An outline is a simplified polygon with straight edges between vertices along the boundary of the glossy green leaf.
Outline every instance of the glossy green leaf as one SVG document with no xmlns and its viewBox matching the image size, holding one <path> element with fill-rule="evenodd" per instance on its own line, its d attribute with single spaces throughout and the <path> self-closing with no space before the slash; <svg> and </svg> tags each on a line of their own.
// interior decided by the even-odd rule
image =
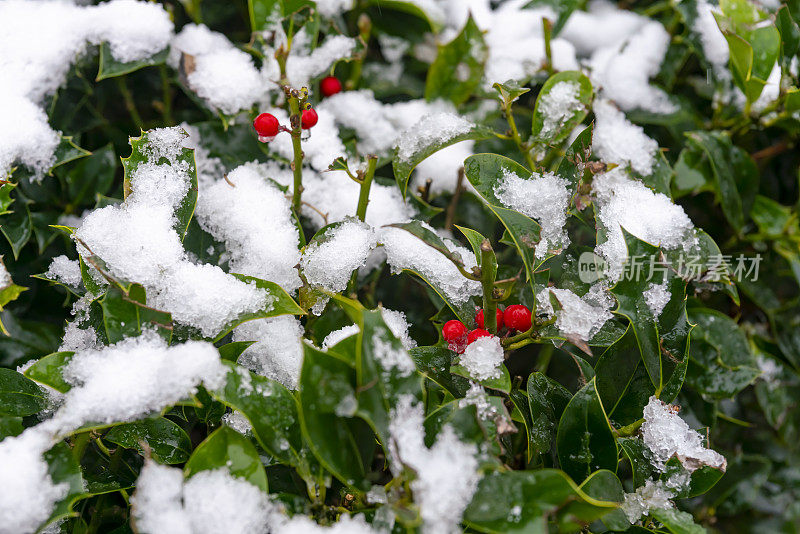
<svg viewBox="0 0 800 534">
<path fill-rule="evenodd" d="M 458 365 L 451 366 L 451 373 L 455 375 L 463 377 L 478 383 L 487 388 L 508 393 L 511 389 L 511 379 L 508 370 L 504 365 L 500 365 L 498 369 L 501 376 L 496 378 L 490 378 L 481 380 L 477 380 L 471 376 L 469 372 L 464 366 Z"/>
<path fill-rule="evenodd" d="M 169 49 L 167 48 L 149 57 L 139 60 L 127 62 L 121 62 L 115 59 L 112 54 L 108 44 L 102 43 L 99 50 L 99 62 L 98 73 L 95 81 L 100 81 L 109 78 L 121 76 L 138 70 L 145 67 L 165 64 Z"/>
<path fill-rule="evenodd" d="M 455 358 L 455 353 L 445 347 L 431 346 L 410 348 L 409 352 L 418 370 L 427 378 L 433 381 L 448 391 L 455 397 L 463 397 L 469 386 L 469 381 L 462 377 L 451 373 L 451 368 Z"/>
<path fill-rule="evenodd" d="M 39 412 L 47 406 L 47 395 L 32 381 L 22 374 L 10 369 L 0 368 L 0 414 L 14 416 L 28 416 Z"/>
<path fill-rule="evenodd" d="M 268 492 L 266 473 L 262 464 L 257 450 L 250 440 L 234 430 L 226 426 L 222 426 L 211 434 L 199 445 L 195 448 L 185 466 L 184 471 L 187 478 L 205 470 L 228 469 L 231 475 L 246 480 L 263 491 Z"/>
<path fill-rule="evenodd" d="M 74 354 L 73 352 L 56 352 L 43 357 L 27 368 L 24 374 L 29 378 L 35 381 L 50 387 L 62 393 L 68 391 L 71 387 L 62 377 L 64 369 L 71 359 Z"/>
<path fill-rule="evenodd" d="M 163 417 L 158 417 L 114 426 L 102 439 L 129 449 L 134 449 L 143 455 L 147 454 L 146 449 L 158 463 L 173 464 L 186 462 L 189 458 L 192 451 L 192 446 L 190 438 L 182 428 L 172 421 Z"/>
<path fill-rule="evenodd" d="M 509 471 L 490 474 L 482 478 L 470 504 L 464 512 L 464 522 L 470 527 L 480 532 L 493 533 L 522 533 L 547 532 L 548 520 L 555 520 L 569 530 L 578 531 L 581 527 L 615 509 L 617 503 L 594 499 L 582 491 L 564 472 L 554 469 L 542 469 L 535 471 Z"/>
<path fill-rule="evenodd" d="M 275 381 L 256 374 L 232 362 L 224 362 L 228 369 L 225 385 L 221 388 L 211 392 L 212 396 L 224 404 L 233 408 L 245 416 L 251 423 L 254 435 L 264 449 L 276 458 L 291 465 L 299 465 L 301 461 L 300 451 L 302 447 L 298 414 L 295 399 L 286 387 Z"/>
<path fill-rule="evenodd" d="M 607 470 L 599 470 L 594 472 L 581 484 L 580 489 L 592 498 L 602 501 L 622 503 L 624 499 L 624 490 L 620 481 L 617 477 L 615 473 Z M 610 512 L 601 518 L 602 522 L 610 529 L 623 531 L 627 529 L 630 524 L 624 512 L 618 509 Z"/>
<path fill-rule="evenodd" d="M 695 523 L 692 515 L 686 512 L 674 508 L 666 509 L 657 508 L 650 511 L 650 515 L 663 524 L 666 529 L 673 534 L 707 534 L 706 529 Z"/>
<path fill-rule="evenodd" d="M 559 461 L 562 469 L 576 480 L 583 480 L 592 472 L 598 469 L 607 469 L 616 473 L 618 451 L 615 437 L 609 424 L 602 404 L 596 390 L 594 378 L 577 392 L 565 408 L 558 426 L 556 443 Z"/>
<path fill-rule="evenodd" d="M 572 396 L 567 389 L 557 382 L 540 372 L 534 372 L 529 376 L 527 384 L 527 394 L 532 421 L 529 438 L 529 447 L 531 458 L 534 454 L 545 455 L 552 449 L 560 419 Z"/>
<path fill-rule="evenodd" d="M 535 105 L 532 126 L 532 140 L 537 143 L 552 146 L 556 145 L 563 141 L 584 118 L 587 114 L 592 100 L 593 92 L 591 83 L 585 75 L 578 71 L 562 71 L 548 78 L 537 97 Z M 570 105 L 565 109 L 561 109 L 566 96 L 570 96 L 574 104 Z"/>
<path fill-rule="evenodd" d="M 253 341 L 238 341 L 227 343 L 219 347 L 220 359 L 235 363 L 244 351 L 250 346 L 256 342 Z"/>
<path fill-rule="evenodd" d="M 488 57 L 488 48 L 483 38 L 483 33 L 470 15 L 461 31 L 451 42 L 439 46 L 437 56 L 428 71 L 425 90 L 425 97 L 428 101 L 439 99 L 449 100 L 458 105 L 468 100 L 483 78 L 484 65 Z"/>
<path fill-rule="evenodd" d="M 493 136 L 492 130 L 484 126 L 474 125 L 468 131 L 442 140 L 437 137 L 429 139 L 424 144 L 417 144 L 414 148 L 413 153 L 405 157 L 401 157 L 396 149 L 392 159 L 392 166 L 395 179 L 404 197 L 406 196 L 409 181 L 413 171 L 419 163 L 440 150 L 456 143 L 467 140 L 480 140 L 489 138 Z"/>
<path fill-rule="evenodd" d="M 73 451 L 66 442 L 60 442 L 53 447 L 43 455 L 48 465 L 48 472 L 54 485 L 64 484 L 67 493 L 61 500 L 57 501 L 46 523 L 50 524 L 64 518 L 74 515 L 73 506 L 78 500 L 86 496 L 84 483 L 80 465 L 73 455 Z"/>
<path fill-rule="evenodd" d="M 477 154 L 469 157 L 465 162 L 466 176 L 488 207 L 501 222 L 512 239 L 523 261 L 527 276 L 527 280 L 532 281 L 534 271 L 540 262 L 535 258 L 534 247 L 540 240 L 540 226 L 535 221 L 516 211 L 504 207 L 495 194 L 494 188 L 503 179 L 506 172 L 511 172 L 524 179 L 531 177 L 531 172 L 512 160 L 495 154 Z"/>
</svg>

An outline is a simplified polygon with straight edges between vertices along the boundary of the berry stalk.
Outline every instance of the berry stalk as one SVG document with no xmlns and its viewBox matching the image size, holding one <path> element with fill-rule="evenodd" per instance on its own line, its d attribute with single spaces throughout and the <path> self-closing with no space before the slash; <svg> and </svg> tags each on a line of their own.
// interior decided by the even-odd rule
<svg viewBox="0 0 800 534">
<path fill-rule="evenodd" d="M 302 202 L 301 198 L 303 189 L 302 182 L 302 168 L 304 155 L 301 145 L 302 123 L 301 115 L 300 100 L 296 92 L 291 90 L 287 84 L 284 88 L 290 110 L 290 120 L 293 151 L 293 159 L 291 166 L 293 173 L 293 188 L 292 205 L 295 213 L 299 214 Z"/>
<path fill-rule="evenodd" d="M 485 239 L 481 244 L 480 248 L 481 252 L 481 282 L 483 290 L 483 305 L 485 329 L 493 334 L 497 334 L 496 303 L 493 297 L 494 285 L 497 269 L 497 262 L 496 257 L 489 240 Z"/>
<path fill-rule="evenodd" d="M 360 182 L 360 191 L 356 213 L 357 218 L 363 222 L 364 222 L 369 201 L 369 195 L 377 164 L 377 156 L 371 155 L 367 157 L 367 169 Z"/>
</svg>

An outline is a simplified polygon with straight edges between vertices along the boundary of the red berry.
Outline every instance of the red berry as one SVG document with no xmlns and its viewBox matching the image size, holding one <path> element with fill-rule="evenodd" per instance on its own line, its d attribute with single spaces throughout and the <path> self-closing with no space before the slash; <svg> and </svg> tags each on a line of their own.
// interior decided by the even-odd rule
<svg viewBox="0 0 800 534">
<path fill-rule="evenodd" d="M 442 332 L 444 340 L 448 342 L 452 342 L 461 338 L 467 334 L 467 328 L 463 323 L 457 320 L 450 320 L 443 325 Z"/>
<path fill-rule="evenodd" d="M 267 113 L 262 113 L 256 117 L 253 123 L 254 127 L 260 138 L 268 138 L 261 141 L 267 141 L 274 137 L 278 134 L 280 126 L 278 119 L 274 115 Z"/>
<path fill-rule="evenodd" d="M 531 312 L 526 306 L 518 304 L 507 306 L 504 313 L 504 323 L 507 328 L 523 332 L 529 330 L 531 326 Z"/>
<path fill-rule="evenodd" d="M 310 108 L 303 111 L 301 117 L 301 125 L 303 129 L 309 129 L 316 125 L 318 121 L 318 114 L 314 109 Z"/>
<path fill-rule="evenodd" d="M 470 344 L 479 338 L 486 337 L 492 337 L 491 333 L 483 329 L 475 329 L 469 332 L 467 336 L 467 343 Z"/>
<path fill-rule="evenodd" d="M 475 315 L 475 319 L 477 324 L 481 329 L 485 328 L 484 323 L 484 314 L 483 309 L 479 309 Z M 497 330 L 501 329 L 503 325 L 503 311 L 499 309 L 496 309 L 496 316 Z"/>
<path fill-rule="evenodd" d="M 338 93 L 342 90 L 342 85 L 338 78 L 331 76 L 329 76 L 322 79 L 320 83 L 320 90 L 323 96 L 328 97 Z"/>
</svg>

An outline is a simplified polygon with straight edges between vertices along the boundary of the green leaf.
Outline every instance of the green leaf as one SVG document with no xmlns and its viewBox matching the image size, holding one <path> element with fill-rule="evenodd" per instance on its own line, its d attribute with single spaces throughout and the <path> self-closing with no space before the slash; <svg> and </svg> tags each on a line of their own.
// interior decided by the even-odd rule
<svg viewBox="0 0 800 534">
<path fill-rule="evenodd" d="M 146 454 L 144 444 L 148 448 L 153 458 L 160 463 L 173 464 L 186 462 L 189 458 L 192 451 L 192 446 L 190 438 L 182 428 L 170 420 L 163 417 L 158 417 L 115 426 L 105 435 L 104 439 L 128 449 L 134 449 L 144 456 Z"/>
<path fill-rule="evenodd" d="M 731 398 L 752 383 L 761 373 L 750 349 L 750 345 L 744 333 L 732 319 L 716 310 L 691 307 L 689 311 L 689 320 L 697 325 L 692 330 L 691 358 L 686 380 L 707 399 L 716 399 Z"/>
<path fill-rule="evenodd" d="M 556 443 L 559 461 L 562 469 L 574 479 L 582 481 L 592 472 L 598 469 L 607 469 L 616 473 L 618 450 L 615 438 L 596 390 L 594 378 L 576 393 L 564 410 L 558 427 Z"/>
<path fill-rule="evenodd" d="M 657 508 L 650 510 L 650 515 L 664 525 L 668 531 L 674 534 L 706 534 L 706 529 L 701 526 L 696 524 L 692 515 L 674 508 L 666 509 Z"/>
<path fill-rule="evenodd" d="M 758 189 L 759 175 L 758 170 L 752 158 L 740 148 L 732 144 L 729 138 L 721 134 L 713 132 L 690 132 L 686 134 L 689 143 L 706 154 L 709 160 L 715 181 L 715 189 L 725 216 L 737 231 L 741 231 L 749 215 Z"/>
<path fill-rule="evenodd" d="M 56 352 L 43 357 L 27 368 L 24 374 L 29 378 L 44 385 L 48 386 L 62 393 L 66 393 L 72 387 L 63 378 L 63 371 L 74 355 L 74 352 Z"/>
<path fill-rule="evenodd" d="M 4 216 L 1 224 L 0 229 L 11 247 L 15 259 L 18 259 L 21 250 L 28 242 L 33 234 L 33 224 L 30 211 L 28 205 L 25 201 L 19 201 L 12 204 L 13 212 Z"/>
<path fill-rule="evenodd" d="M 606 470 L 598 470 L 593 473 L 581 484 L 580 489 L 589 496 L 598 500 L 610 502 L 622 503 L 624 499 L 624 491 L 621 483 L 614 472 Z M 603 522 L 609 529 L 622 531 L 626 530 L 631 525 L 625 514 L 622 510 L 615 510 L 602 517 Z"/>
<path fill-rule="evenodd" d="M 470 14 L 462 30 L 453 40 L 446 44 L 438 46 L 438 55 L 428 70 L 425 91 L 426 100 L 446 99 L 458 105 L 468 100 L 483 78 L 484 66 L 488 57 L 488 48 L 483 38 L 483 34 Z"/>
<path fill-rule="evenodd" d="M 556 19 L 554 22 L 552 33 L 553 37 L 557 36 L 567 21 L 574 10 L 578 8 L 582 3 L 578 0 L 532 0 L 522 7 L 529 8 L 537 8 L 546 7 L 552 9 L 556 15 Z"/>
<path fill-rule="evenodd" d="M 559 422 L 565 409 L 572 397 L 569 391 L 560 384 L 541 372 L 535 371 L 529 376 L 527 384 L 527 394 L 530 412 L 532 419 L 529 438 L 529 453 L 532 458 L 534 454 L 545 455 L 553 446 Z"/>
<path fill-rule="evenodd" d="M 696 497 L 705 493 L 711 489 L 722 477 L 725 471 L 724 469 L 718 469 L 707 465 L 703 465 L 691 472 L 689 484 L 685 487 L 681 487 L 675 497 L 680 499 Z M 666 482 L 671 477 L 679 473 L 684 474 L 687 470 L 683 466 L 678 458 L 672 457 L 667 463 L 663 473 L 661 475 L 661 480 Z"/>
<path fill-rule="evenodd" d="M 172 319 L 170 314 L 147 307 L 145 289 L 140 284 L 132 284 L 127 292 L 114 285 L 110 285 L 103 298 L 99 300 L 103 315 L 104 329 L 108 343 L 112 344 L 129 337 L 136 337 L 141 334 L 143 327 L 150 323 L 156 326 L 160 335 L 169 341 L 171 334 Z"/>
<path fill-rule="evenodd" d="M 139 60 L 127 62 L 121 62 L 115 59 L 111 53 L 110 48 L 106 43 L 101 43 L 99 50 L 99 64 L 98 73 L 95 81 L 98 82 L 105 79 L 121 76 L 149 66 L 162 65 L 165 63 L 169 51 L 168 47 L 161 51 L 149 57 Z"/>
<path fill-rule="evenodd" d="M 300 422 L 305 440 L 316 457 L 323 466 L 346 485 L 366 491 L 370 486 L 364 479 L 366 468 L 356 435 L 364 430 L 358 424 L 359 419 L 353 419 L 358 407 L 355 370 L 349 363 L 338 358 L 333 352 L 327 354 L 305 343 L 304 356 L 299 385 Z"/>
<path fill-rule="evenodd" d="M 106 194 L 113 184 L 118 163 L 113 145 L 109 144 L 96 150 L 89 156 L 83 159 L 70 168 L 65 177 L 71 202 L 77 206 L 94 201 L 97 194 Z"/>
<path fill-rule="evenodd" d="M 478 380 L 471 376 L 468 370 L 464 367 L 460 365 L 455 365 L 451 367 L 451 372 L 455 375 L 463 377 L 480 384 L 485 387 L 506 393 L 509 393 L 511 389 L 511 379 L 508 370 L 505 365 L 501 364 L 498 369 L 502 375 L 498 378 L 493 378 Z"/>
<path fill-rule="evenodd" d="M 74 503 L 86 496 L 83 478 L 81 474 L 81 466 L 75 458 L 71 447 L 65 442 L 60 442 L 53 447 L 43 455 L 48 465 L 48 472 L 54 485 L 64 484 L 67 489 L 65 497 L 57 502 L 49 518 L 44 524 L 50 524 L 64 518 L 75 515 L 72 510 Z"/>
<path fill-rule="evenodd" d="M 295 399 L 286 387 L 278 382 L 258 375 L 234 363 L 224 362 L 229 368 L 224 387 L 211 392 L 212 396 L 224 404 L 233 408 L 245 416 L 250 422 L 253 428 L 253 434 L 266 451 L 283 462 L 296 466 L 301 464 L 300 451 L 302 447 L 298 414 Z"/>
<path fill-rule="evenodd" d="M 47 395 L 32 381 L 22 374 L 10 369 L 0 368 L 0 414 L 14 416 L 28 416 L 38 413 L 47 406 Z"/>
<path fill-rule="evenodd" d="M 455 353 L 444 347 L 432 346 L 410 348 L 409 352 L 418 370 L 426 377 L 445 389 L 456 398 L 463 397 L 469 387 L 469 381 L 459 376 L 451 374 L 451 368 Z"/>
<path fill-rule="evenodd" d="M 434 33 L 438 33 L 444 23 L 438 17 L 434 17 L 425 9 L 424 4 L 413 0 L 369 0 L 370 4 L 375 5 L 382 9 L 391 9 L 408 13 L 417 17 L 427 22 L 430 28 Z"/>
<path fill-rule="evenodd" d="M 533 173 L 511 159 L 494 154 L 479 154 L 468 157 L 464 164 L 467 178 L 482 198 L 487 207 L 491 210 L 504 226 L 512 240 L 523 261 L 527 276 L 527 280 L 532 282 L 535 269 L 541 263 L 535 258 L 534 247 L 540 240 L 540 226 L 535 221 L 516 211 L 503 207 L 495 195 L 494 188 L 504 177 L 504 172 L 511 172 L 524 179 L 530 178 Z"/>
<path fill-rule="evenodd" d="M 482 478 L 470 504 L 464 512 L 464 522 L 470 527 L 480 532 L 493 533 L 529 533 L 548 532 L 548 521 L 555 520 L 569 531 L 575 531 L 616 508 L 618 503 L 594 499 L 582 491 L 564 472 L 554 469 L 543 469 L 535 471 L 509 471 L 489 474 Z"/>
<path fill-rule="evenodd" d="M 638 438 L 621 437 L 617 440 L 624 455 L 628 460 L 630 464 L 633 477 L 633 481 L 634 489 L 643 486 L 652 476 L 656 472 L 650 460 L 652 454 L 647 446 Z"/>
<path fill-rule="evenodd" d="M 395 179 L 404 197 L 406 196 L 408 185 L 412 172 L 417 165 L 428 157 L 442 149 L 459 142 L 467 140 L 479 140 L 491 138 L 494 135 L 492 130 L 484 126 L 478 125 L 473 125 L 469 131 L 449 138 L 443 141 L 437 138 L 431 138 L 427 144 L 417 145 L 413 153 L 408 158 L 401 158 L 396 149 L 392 158 L 392 166 Z"/>
<path fill-rule="evenodd" d="M 546 81 L 537 97 L 534 109 L 532 125 L 532 141 L 544 145 L 553 146 L 561 143 L 586 116 L 592 101 L 593 91 L 591 83 L 585 75 L 578 71 L 563 71 L 552 76 Z M 566 86 L 574 94 L 573 103 L 563 109 L 565 96 L 562 92 Z M 554 94 L 554 89 L 560 91 Z"/>
<path fill-rule="evenodd" d="M 175 210 L 176 223 L 174 228 L 183 241 L 194 212 L 198 193 L 197 173 L 194 153 L 194 149 L 182 148 L 175 161 L 176 164 L 185 165 L 190 179 L 190 186 L 185 196 Z M 150 150 L 149 132 L 142 132 L 140 136 L 128 138 L 131 146 L 131 154 L 126 158 L 121 158 L 124 174 L 123 185 L 125 198 L 131 193 L 131 178 L 141 164 L 149 162 L 156 164 L 166 164 L 171 162 L 163 156 L 151 162 L 149 154 Z M 189 136 L 184 131 L 184 136 Z"/>
<path fill-rule="evenodd" d="M 686 350 L 689 328 L 685 311 L 685 298 L 686 282 L 678 277 L 664 278 L 669 275 L 669 270 L 659 267 L 660 249 L 637 238 L 623 229 L 628 252 L 629 261 L 637 261 L 641 266 L 641 270 L 631 269 L 631 273 L 623 275 L 611 290 L 619 303 L 614 313 L 628 318 L 636 338 L 646 370 L 659 396 L 672 375 L 677 365 L 684 358 L 679 358 Z M 656 318 L 646 301 L 645 293 L 651 286 L 666 283 L 666 289 L 670 296 L 660 315 Z"/>
<path fill-rule="evenodd" d="M 91 155 L 92 153 L 76 145 L 72 140 L 72 136 L 61 136 L 61 140 L 54 153 L 54 162 L 51 168 L 51 170 L 72 161 Z"/>
<path fill-rule="evenodd" d="M 235 363 L 244 351 L 250 346 L 256 342 L 254 341 L 237 341 L 225 344 L 219 347 L 220 359 L 234 363 Z"/>
<path fill-rule="evenodd" d="M 193 452 L 184 469 L 185 476 L 188 478 L 202 471 L 226 468 L 232 475 L 246 480 L 266 493 L 268 490 L 266 473 L 256 448 L 245 436 L 226 426 L 222 426 L 206 438 Z"/>
</svg>

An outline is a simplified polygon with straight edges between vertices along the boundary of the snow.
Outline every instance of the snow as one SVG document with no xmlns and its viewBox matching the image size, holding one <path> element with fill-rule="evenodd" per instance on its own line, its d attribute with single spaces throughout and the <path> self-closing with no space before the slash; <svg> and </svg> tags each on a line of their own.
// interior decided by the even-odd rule
<svg viewBox="0 0 800 534">
<path fill-rule="evenodd" d="M 221 421 L 224 424 L 242 434 L 246 434 L 252 431 L 252 426 L 247 418 L 241 413 L 237 411 L 233 411 L 227 413 L 222 416 Z"/>
<path fill-rule="evenodd" d="M 360 331 L 358 325 L 352 324 L 331 332 L 324 338 L 322 345 L 322 350 L 327 350 L 342 341 L 359 333 Z"/>
<path fill-rule="evenodd" d="M 2 261 L 0 257 L 0 290 L 8 288 L 9 286 L 13 284 L 13 280 L 10 274 Z"/>
<path fill-rule="evenodd" d="M 429 280 L 450 300 L 456 303 L 465 303 L 473 296 L 481 294 L 481 287 L 480 282 L 465 278 L 451 261 L 438 251 L 407 231 L 399 228 L 386 227 L 381 230 L 379 241 L 387 256 L 387 262 L 395 275 L 404 269 L 415 271 Z M 449 250 L 456 253 L 462 260 L 467 271 L 477 265 L 474 254 L 468 250 L 445 240 Z"/>
<path fill-rule="evenodd" d="M 258 374 L 277 381 L 292 390 L 297 388 L 303 357 L 302 339 L 304 331 L 300 321 L 293 317 L 288 315 L 265 319 L 258 319 L 244 323 L 235 328 L 233 332 L 233 341 L 256 341 L 253 345 L 249 346 L 239 357 L 238 363 Z"/>
<path fill-rule="evenodd" d="M 488 396 L 484 388 L 480 384 L 472 382 L 465 394 L 465 398 L 459 399 L 459 408 L 463 408 L 467 406 L 475 406 L 479 417 L 483 420 L 488 420 L 497 415 L 497 411 L 489 402 Z"/>
<path fill-rule="evenodd" d="M 186 135 L 179 127 L 149 132 L 143 152 L 149 156 L 148 161 L 137 166 L 131 178 L 131 194 L 123 203 L 102 208 L 89 213 L 75 232 L 79 253 L 86 258 L 90 255 L 83 244 L 104 261 L 111 276 L 144 285 L 148 296 L 148 305 L 171 313 L 174 320 L 199 329 L 204 336 L 212 337 L 240 315 L 268 308 L 270 302 L 266 292 L 226 274 L 218 266 L 191 264 L 174 226 L 176 222 L 173 212 L 190 185 L 188 164 L 178 159 Z"/>
<path fill-rule="evenodd" d="M 479 338 L 469 344 L 464 352 L 460 357 L 460 363 L 465 368 L 473 379 L 480 381 L 495 378 L 501 378 L 503 374 L 501 370 L 504 360 L 504 351 L 499 338 L 495 336 L 488 336 Z"/>
<path fill-rule="evenodd" d="M 305 249 L 300 263 L 302 272 L 310 285 L 334 293 L 344 292 L 354 270 L 366 264 L 367 257 L 377 243 L 377 236 L 375 231 L 368 225 L 356 219 L 347 219 L 338 226 L 330 228 L 321 236 L 319 241 L 314 241 Z"/>
<path fill-rule="evenodd" d="M 580 93 L 580 85 L 574 81 L 561 81 L 552 86 L 548 92 L 538 97 L 536 110 L 543 115 L 543 124 L 538 136 L 548 139 L 555 135 L 565 122 L 577 112 L 586 108 L 579 99 Z"/>
<path fill-rule="evenodd" d="M 629 122 L 623 113 L 607 100 L 597 99 L 593 110 L 596 118 L 592 144 L 593 152 L 606 163 L 615 163 L 621 165 L 629 165 L 633 170 L 642 175 L 650 175 L 656 162 L 656 154 L 658 150 L 658 143 L 647 136 L 642 128 Z"/>
<path fill-rule="evenodd" d="M 654 192 L 642 183 L 628 177 L 622 168 L 616 168 L 608 172 L 594 177 L 592 186 L 600 222 L 607 231 L 607 240 L 596 247 L 595 251 L 610 262 L 610 277 L 614 280 L 618 279 L 622 272 L 623 265 L 627 257 L 627 249 L 621 228 L 648 243 L 671 250 L 681 247 L 688 251 L 696 242 L 693 224 L 682 208 L 665 195 Z"/>
<path fill-rule="evenodd" d="M 61 344 L 58 349 L 59 352 L 66 351 L 76 352 L 88 349 L 94 349 L 98 347 L 96 331 L 93 327 L 89 326 L 83 328 L 79 320 L 68 322 L 63 335 Z"/>
<path fill-rule="evenodd" d="M 409 336 L 409 325 L 406 316 L 403 312 L 393 310 L 381 307 L 381 314 L 384 321 L 389 328 L 393 335 L 399 339 L 406 351 L 416 347 L 418 343 Z"/>
<path fill-rule="evenodd" d="M 397 340 L 393 338 L 393 333 L 381 327 L 377 327 L 372 338 L 372 351 L 375 359 L 384 371 L 395 371 L 398 375 L 404 377 L 410 375 L 417 369 L 407 350 L 401 343 L 398 345 Z"/>
<path fill-rule="evenodd" d="M 646 303 L 655 318 L 659 317 L 664 308 L 668 303 L 670 299 L 670 294 L 668 288 L 668 283 L 666 280 L 664 283 L 660 284 L 651 283 L 647 290 L 643 294 Z"/>
<path fill-rule="evenodd" d="M 290 292 L 300 287 L 301 282 L 295 266 L 300 262 L 299 233 L 292 214 L 290 204 L 284 193 L 268 180 L 270 173 L 270 166 L 252 162 L 240 166 L 228 173 L 227 180 L 220 178 L 201 189 L 197 203 L 196 218 L 201 227 L 219 241 L 224 243 L 231 271 L 274 282 Z"/>
<path fill-rule="evenodd" d="M 691 472 L 703 466 L 707 465 L 717 469 L 725 470 L 727 463 L 725 458 L 715 451 L 704 447 L 702 436 L 697 432 L 689 428 L 687 424 L 677 413 L 676 407 L 662 402 L 652 395 L 643 413 L 644 421 L 641 428 L 643 442 L 649 449 L 652 454 L 651 461 L 656 468 L 663 471 L 666 462 L 673 457 L 677 457 L 683 466 Z"/>
<path fill-rule="evenodd" d="M 630 522 L 634 524 L 644 515 L 653 509 L 668 509 L 673 508 L 673 504 L 670 499 L 672 495 L 664 486 L 661 481 L 647 480 L 644 486 L 638 487 L 634 493 L 626 493 L 621 508 Z"/>
<path fill-rule="evenodd" d="M 560 332 L 567 335 L 576 337 L 583 341 L 588 342 L 612 316 L 609 307 L 609 302 L 597 297 L 592 293 L 587 293 L 584 297 L 580 297 L 568 289 L 549 288 L 536 296 L 540 306 L 539 310 L 552 313 L 552 308 L 547 290 L 555 296 L 562 309 L 555 312 L 556 318 L 556 325 Z"/>
<path fill-rule="evenodd" d="M 649 20 L 629 10 L 618 9 L 615 4 L 606 0 L 594 0 L 588 3 L 588 11 L 575 10 L 567 21 L 559 36 L 573 44 L 580 55 L 587 56 L 596 50 L 614 46 L 635 34 Z"/>
<path fill-rule="evenodd" d="M 292 48 L 286 63 L 286 71 L 288 80 L 291 86 L 297 88 L 309 85 L 311 79 L 316 78 L 326 73 L 337 61 L 350 57 L 356 49 L 356 40 L 342 35 L 330 35 L 312 51 L 311 46 L 311 37 L 303 29 L 293 36 L 292 43 Z"/>
<path fill-rule="evenodd" d="M 402 464 L 409 467 L 416 473 L 416 479 L 411 482 L 414 501 L 419 507 L 423 522 L 423 532 L 427 534 L 461 532 L 458 526 L 464 511 L 470 502 L 480 479 L 478 471 L 477 448 L 474 444 L 462 442 L 449 424 L 445 425 L 430 449 L 425 446 L 424 407 L 406 394 L 400 398 L 391 413 L 389 427 L 392 440 L 389 446 L 393 472 L 400 473 Z"/>
<path fill-rule="evenodd" d="M 444 193 L 454 193 L 457 184 L 459 169 L 464 166 L 464 161 L 474 153 L 475 141 L 468 140 L 455 143 L 440 150 L 425 159 L 416 166 L 413 173 L 411 190 L 415 190 L 419 187 L 424 187 L 427 180 L 431 179 L 430 194 L 434 196 Z M 464 179 L 461 186 L 467 190 L 474 190 L 468 180 Z"/>
<path fill-rule="evenodd" d="M 49 422 L 58 433 L 67 433 L 86 423 L 109 423 L 134 420 L 172 405 L 194 393 L 201 383 L 210 389 L 220 387 L 224 381 L 225 369 L 220 362 L 217 350 L 209 342 L 191 341 L 169 347 L 164 340 L 153 332 L 145 332 L 139 337 L 129 338 L 102 349 L 78 351 L 63 370 L 63 377 L 72 387 L 65 396 L 63 405 Z"/>
<path fill-rule="evenodd" d="M 613 100 L 619 107 L 626 111 L 641 109 L 655 113 L 667 114 L 676 111 L 677 107 L 670 99 L 667 93 L 649 83 L 649 79 L 657 75 L 670 42 L 670 35 L 660 23 L 655 21 L 648 21 L 620 47 L 610 47 L 597 50 L 592 56 L 590 63 L 592 82 L 599 87 L 602 97 Z"/>
<path fill-rule="evenodd" d="M 354 0 L 317 0 L 316 5 L 317 9 L 322 16 L 331 18 L 353 8 Z"/>
<path fill-rule="evenodd" d="M 727 67 L 729 58 L 729 48 L 728 43 L 718 25 L 714 16 L 715 12 L 719 13 L 718 8 L 704 0 L 699 0 L 696 2 L 697 10 L 697 17 L 692 26 L 692 30 L 698 34 L 701 42 L 703 54 L 712 66 L 718 77 L 729 78 L 730 74 Z"/>
<path fill-rule="evenodd" d="M 171 37 L 173 26 L 166 11 L 159 4 L 129 0 L 114 0 L 94 6 L 84 6 L 55 1 L 31 2 L 11 0 L 0 4 L 0 70 L 4 74 L 0 87 L 0 177 L 9 173 L 15 162 L 21 163 L 34 170 L 34 179 L 40 179 L 54 161 L 54 152 L 60 140 L 59 134 L 49 127 L 46 114 L 39 106 L 64 83 L 73 62 L 87 51 L 89 45 L 108 43 L 111 55 L 118 61 L 125 62 L 147 58 L 165 48 Z"/>
<path fill-rule="evenodd" d="M 416 154 L 429 147 L 445 143 L 459 136 L 470 132 L 475 125 L 455 114 L 445 113 L 436 113 L 425 116 L 418 122 L 410 128 L 401 133 L 397 143 L 397 156 L 400 161 L 408 161 Z"/>
<path fill-rule="evenodd" d="M 258 102 L 265 98 L 267 91 L 277 89 L 266 82 L 254 64 L 250 55 L 238 49 L 221 33 L 211 31 L 205 25 L 187 24 L 172 40 L 168 62 L 175 69 L 179 69 L 182 55 L 190 56 L 194 60 L 185 63 L 187 84 L 210 108 L 229 115 L 248 109 Z"/>
<path fill-rule="evenodd" d="M 494 186 L 494 192 L 498 200 L 506 206 L 536 220 L 541 225 L 541 239 L 535 248 L 536 258 L 544 258 L 551 250 L 566 246 L 570 243 L 565 228 L 571 194 L 566 180 L 552 173 L 546 172 L 542 174 L 534 172 L 530 178 L 522 178 L 504 167 L 503 178 Z"/>
<path fill-rule="evenodd" d="M 48 435 L 34 427 L 28 429 L 18 436 L 5 438 L 0 444 L 0 534 L 31 534 L 37 530 L 42 523 L 48 519 L 56 503 L 67 496 L 68 487 L 67 483 L 55 484 L 50 475 L 48 465 L 42 456 L 53 444 Z"/>
</svg>

